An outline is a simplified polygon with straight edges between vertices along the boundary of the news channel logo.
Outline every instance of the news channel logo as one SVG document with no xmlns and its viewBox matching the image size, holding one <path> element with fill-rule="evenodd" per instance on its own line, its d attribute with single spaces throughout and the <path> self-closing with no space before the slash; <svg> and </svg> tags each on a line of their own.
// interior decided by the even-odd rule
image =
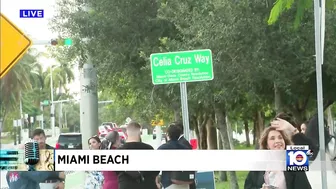
<svg viewBox="0 0 336 189">
<path fill-rule="evenodd" d="M 44 18 L 44 10 L 42 9 L 21 9 L 20 12 L 20 18 Z"/>
<path fill-rule="evenodd" d="M 299 171 L 303 172 L 305 171 L 309 171 L 309 158 L 313 155 L 313 151 L 311 151 L 307 145 L 288 145 L 286 148 L 286 171 L 290 171 L 294 172 Z"/>
</svg>

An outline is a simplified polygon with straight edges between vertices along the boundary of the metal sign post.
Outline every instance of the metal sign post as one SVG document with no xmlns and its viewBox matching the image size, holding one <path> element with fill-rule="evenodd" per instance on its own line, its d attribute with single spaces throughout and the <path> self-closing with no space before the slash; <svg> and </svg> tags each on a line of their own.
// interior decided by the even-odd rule
<svg viewBox="0 0 336 189">
<path fill-rule="evenodd" d="M 182 116 L 183 122 L 184 136 L 189 142 L 190 136 L 190 130 L 189 121 L 188 104 L 187 86 L 186 82 L 181 82 L 183 83 L 180 83 L 181 103 L 182 107 Z"/>
<path fill-rule="evenodd" d="M 326 160 L 325 135 L 324 137 L 324 119 L 323 102 L 323 98 L 322 75 L 323 54 L 324 36 L 324 12 L 323 8 L 325 5 L 325 0 L 314 0 L 314 5 L 315 27 L 315 40 L 316 62 L 316 68 L 317 102 L 318 115 L 319 137 L 320 149 L 319 151 L 321 159 L 321 173 L 322 189 L 328 189 L 327 183 Z"/>
</svg>

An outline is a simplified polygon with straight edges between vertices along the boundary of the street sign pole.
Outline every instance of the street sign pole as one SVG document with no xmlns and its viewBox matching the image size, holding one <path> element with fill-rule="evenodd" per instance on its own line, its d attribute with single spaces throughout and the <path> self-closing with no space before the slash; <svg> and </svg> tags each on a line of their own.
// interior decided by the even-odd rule
<svg viewBox="0 0 336 189">
<path fill-rule="evenodd" d="M 193 82 L 208 81 L 213 80 L 214 76 L 213 71 L 212 56 L 212 52 L 208 48 L 203 50 L 183 51 L 177 52 L 159 53 L 151 54 L 150 59 L 151 63 L 152 81 L 154 85 L 176 83 L 180 83 L 181 103 L 182 108 L 183 128 L 185 137 L 188 141 L 190 138 L 189 115 L 188 110 L 187 85 L 186 82 Z"/>
<path fill-rule="evenodd" d="M 326 160 L 325 138 L 324 133 L 324 121 L 323 100 L 322 74 L 323 54 L 323 46 L 322 46 L 324 39 L 321 39 L 322 36 L 324 36 L 324 31 L 321 31 L 323 27 L 324 20 L 322 19 L 325 10 L 321 7 L 326 5 L 324 0 L 314 0 L 315 34 L 316 67 L 317 102 L 318 116 L 319 137 L 319 141 L 320 151 L 319 149 L 321 164 L 321 175 L 322 189 L 327 189 L 328 187 L 327 183 Z"/>
<path fill-rule="evenodd" d="M 53 68 L 51 65 L 50 70 L 50 93 L 51 97 L 50 108 L 50 121 L 52 132 L 52 137 L 55 137 L 56 133 L 55 128 L 55 108 L 53 92 Z"/>
<path fill-rule="evenodd" d="M 40 119 L 41 125 L 41 129 L 44 129 L 44 120 L 43 113 L 44 109 L 43 104 L 44 103 L 40 102 L 41 116 L 41 121 Z"/>
<path fill-rule="evenodd" d="M 184 136 L 189 142 L 190 136 L 190 130 L 189 121 L 188 104 L 187 86 L 187 83 L 185 82 L 181 82 L 180 85 L 181 101 L 182 111 L 183 127 Z"/>
</svg>

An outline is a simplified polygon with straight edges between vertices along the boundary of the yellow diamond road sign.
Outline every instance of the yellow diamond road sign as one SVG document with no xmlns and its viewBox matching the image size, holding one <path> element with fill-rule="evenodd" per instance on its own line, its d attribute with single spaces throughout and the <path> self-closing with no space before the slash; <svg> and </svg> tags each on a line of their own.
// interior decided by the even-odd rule
<svg viewBox="0 0 336 189">
<path fill-rule="evenodd" d="M 21 31 L 2 14 L 0 13 L 1 17 L 0 24 L 1 31 L 0 32 L 0 54 L 1 58 L 0 67 L 0 78 L 2 78 L 20 59 L 27 51 L 32 44 L 31 40 Z"/>
</svg>

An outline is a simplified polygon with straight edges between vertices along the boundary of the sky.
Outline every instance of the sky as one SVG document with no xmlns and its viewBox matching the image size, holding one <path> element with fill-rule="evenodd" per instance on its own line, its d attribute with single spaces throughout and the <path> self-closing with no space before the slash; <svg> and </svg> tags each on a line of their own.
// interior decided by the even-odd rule
<svg viewBox="0 0 336 189">
<path fill-rule="evenodd" d="M 4 15 L 22 31 L 32 39 L 33 43 L 32 47 L 42 52 L 47 52 L 46 48 L 42 45 L 34 45 L 34 41 L 41 40 L 50 40 L 57 37 L 57 33 L 53 33 L 49 28 L 48 23 L 50 19 L 54 16 L 56 0 L 0 0 L 1 5 L 0 8 L 2 14 Z M 44 9 L 44 18 L 20 18 L 19 9 Z M 74 71 L 76 78 L 74 82 L 68 85 L 68 87 L 72 93 L 77 93 L 80 91 L 79 76 L 79 72 L 76 68 Z M 55 64 L 55 60 L 45 58 L 41 58 L 39 61 L 44 64 L 43 65 L 45 69 L 50 65 Z"/>
</svg>

